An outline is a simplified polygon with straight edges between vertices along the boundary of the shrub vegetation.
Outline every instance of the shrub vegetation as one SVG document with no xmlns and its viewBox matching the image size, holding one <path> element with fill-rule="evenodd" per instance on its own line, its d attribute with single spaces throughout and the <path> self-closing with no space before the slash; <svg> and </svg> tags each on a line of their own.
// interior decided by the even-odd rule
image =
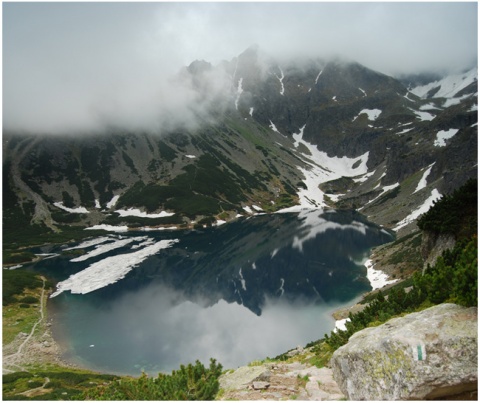
<svg viewBox="0 0 480 403">
<path fill-rule="evenodd" d="M 219 389 L 219 384 L 218 379 L 222 371 L 222 365 L 211 359 L 209 368 L 206 368 L 197 360 L 195 364 L 181 365 L 180 369 L 172 371 L 171 375 L 159 374 L 157 378 L 149 377 L 144 373 L 138 378 L 124 378 L 112 382 L 107 386 L 101 386 L 87 390 L 81 397 L 82 400 L 154 400 L 158 401 L 167 400 L 213 400 Z"/>
<path fill-rule="evenodd" d="M 478 306 L 478 250 L 477 227 L 477 179 L 471 179 L 463 186 L 450 195 L 444 196 L 425 214 L 418 220 L 418 226 L 423 230 L 433 231 L 439 233 L 449 233 L 455 236 L 457 241 L 453 249 L 445 251 L 437 260 L 433 267 L 429 265 L 424 271 L 418 271 L 414 274 L 411 289 L 405 292 L 406 282 L 390 289 L 387 299 L 380 291 L 376 296 L 361 312 L 349 315 L 350 321 L 346 323 L 346 330 L 332 331 L 330 335 L 325 335 L 325 342 L 334 350 L 347 343 L 350 336 L 363 328 L 383 323 L 395 316 L 415 311 L 429 306 L 446 302 L 450 302 L 465 306 Z"/>
<path fill-rule="evenodd" d="M 17 301 L 15 295 L 22 295 L 27 288 L 34 289 L 42 286 L 43 284 L 41 279 L 35 273 L 24 270 L 17 269 L 17 270 L 3 270 L 2 287 L 3 299 L 2 301 L 4 306 Z M 25 299 L 30 297 L 25 297 L 20 302 L 27 303 L 31 303 L 29 300 L 25 301 Z M 35 299 L 35 303 L 39 301 Z"/>
</svg>

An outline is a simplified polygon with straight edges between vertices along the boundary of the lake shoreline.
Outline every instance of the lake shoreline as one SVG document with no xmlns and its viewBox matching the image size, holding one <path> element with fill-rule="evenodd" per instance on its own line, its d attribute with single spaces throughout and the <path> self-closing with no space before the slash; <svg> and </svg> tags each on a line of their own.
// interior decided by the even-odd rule
<svg viewBox="0 0 480 403">
<path fill-rule="evenodd" d="M 24 366 L 35 365 L 46 365 L 53 364 L 66 369 L 77 370 L 85 370 L 97 373 L 107 373 L 122 376 L 127 375 L 110 371 L 102 371 L 87 364 L 83 364 L 72 357 L 66 357 L 68 349 L 68 339 L 60 333 L 59 329 L 55 327 L 54 320 L 55 311 L 53 307 L 47 303 L 47 299 L 51 293 L 50 291 L 44 303 L 45 316 L 39 323 L 39 331 L 35 332 L 23 350 L 20 358 L 13 365 L 5 364 L 5 359 L 8 354 L 15 350 L 22 341 L 22 336 L 19 334 L 15 340 L 7 345 L 3 349 L 3 359 L 4 363 L 3 370 L 4 374 L 22 370 Z M 357 303 L 365 296 L 365 293 L 349 302 L 346 307 L 333 310 L 330 314 L 332 318 L 336 321 L 331 331 L 340 326 L 339 322 L 347 318 L 350 312 L 354 313 L 359 311 L 365 307 Z"/>
<path fill-rule="evenodd" d="M 2 353 L 3 362 L 2 369 L 2 373 L 6 374 L 19 371 L 28 371 L 28 367 L 36 365 L 56 365 L 70 369 L 78 369 L 79 367 L 74 364 L 67 361 L 63 358 L 62 349 L 60 344 L 53 335 L 52 328 L 52 322 L 47 305 L 48 297 L 51 290 L 43 290 L 41 305 L 38 314 L 39 317 L 34 329 L 32 329 L 30 334 L 19 332 L 14 340 L 3 346 Z"/>
<path fill-rule="evenodd" d="M 49 361 L 62 366 L 73 368 L 85 368 L 97 372 L 106 373 L 110 372 L 99 369 L 87 368 L 91 365 L 83 365 L 86 363 L 81 358 L 72 353 L 71 340 L 70 340 L 60 333 L 56 332 L 55 327 L 52 327 L 52 323 L 55 324 L 55 307 L 49 306 L 48 319 L 45 317 L 45 328 L 44 335 L 38 341 L 38 343 L 34 343 L 34 339 L 30 340 L 29 347 L 24 349 L 23 354 L 29 356 L 27 361 L 37 361 L 40 363 L 44 363 Z M 332 224 L 327 224 L 325 219 L 315 214 L 304 214 L 305 216 L 300 221 L 300 225 L 292 227 L 297 231 L 297 226 L 300 231 L 298 236 L 294 241 L 294 247 L 290 247 L 291 250 L 299 249 L 301 252 L 303 243 L 319 234 L 323 234 L 327 230 L 331 228 L 346 228 L 350 231 L 354 231 L 358 232 L 358 223 L 355 225 L 348 225 L 343 222 L 335 222 Z M 338 320 L 338 309 L 330 305 L 333 312 L 326 311 L 326 313 L 330 318 L 321 329 L 317 329 L 317 333 L 315 337 L 321 337 L 325 331 L 328 333 L 335 328 L 335 320 Z M 134 251 L 129 253 L 128 257 L 136 256 L 139 251 L 143 251 L 150 247 L 149 245 L 153 244 L 153 240 L 149 240 L 147 244 L 143 238 L 138 240 L 137 239 L 140 249 L 130 248 Z M 242 273 L 241 268 L 239 274 L 241 279 L 238 285 L 240 290 L 246 290 L 244 275 L 245 271 Z M 89 345 L 93 343 L 98 344 L 100 347 L 101 342 L 95 343 L 93 338 L 86 340 L 84 347 L 86 347 L 90 355 L 95 351 L 88 349 Z M 347 300 L 346 304 L 349 305 L 358 301 L 364 296 L 360 294 L 357 298 Z M 266 251 L 264 256 L 268 256 L 268 254 L 276 245 L 267 245 L 263 247 Z M 360 268 L 361 262 L 355 262 L 360 271 L 359 274 L 361 277 L 364 272 Z M 257 358 L 262 355 L 262 350 L 255 351 Z M 257 258 L 256 254 L 247 261 L 251 261 L 255 262 Z M 131 258 L 128 262 L 130 267 L 136 266 L 136 261 L 130 263 Z M 281 284 L 279 290 L 283 291 L 284 280 L 281 278 Z M 270 252 L 271 256 L 269 262 L 276 253 L 277 249 L 274 249 L 274 252 Z M 291 241 L 286 242 L 282 237 L 280 241 L 289 245 L 290 245 Z M 351 311 L 352 310 L 352 306 L 340 309 Z M 92 253 L 84 255 L 83 260 L 86 260 Z M 111 257 L 106 257 L 104 261 L 110 262 Z M 251 271 L 257 269 L 253 262 Z M 310 229 L 312 236 L 309 232 L 305 233 L 305 228 Z M 322 225 L 315 225 L 319 223 L 317 221 L 312 222 L 313 217 Z M 365 283 L 361 289 L 364 290 L 367 288 Z M 372 286 L 372 280 L 366 276 Z M 315 286 L 310 286 L 318 293 Z M 299 344 L 295 340 L 291 344 Z M 89 267 L 95 264 L 98 266 L 98 263 L 92 263 Z M 119 255 L 124 259 L 126 255 Z M 58 267 L 56 265 L 54 269 L 58 271 Z M 336 307 L 345 306 L 345 304 L 339 305 Z M 372 254 L 367 251 L 365 249 L 366 254 Z M 283 346 L 282 348 L 287 348 L 291 346 Z M 269 354 L 267 349 L 264 354 Z M 260 252 L 256 252 L 261 258 Z M 87 315 L 91 315 L 93 312 L 87 313 Z M 346 255 L 342 254 L 340 255 L 343 257 Z M 187 259 L 190 256 L 185 255 Z M 109 341 L 106 338 L 104 342 Z M 142 240 L 143 244 L 139 244 Z M 219 314 L 223 312 L 219 310 Z M 113 241 L 110 245 L 114 244 Z M 237 275 L 236 271 L 234 274 Z M 74 259 L 79 259 L 78 257 Z"/>
</svg>

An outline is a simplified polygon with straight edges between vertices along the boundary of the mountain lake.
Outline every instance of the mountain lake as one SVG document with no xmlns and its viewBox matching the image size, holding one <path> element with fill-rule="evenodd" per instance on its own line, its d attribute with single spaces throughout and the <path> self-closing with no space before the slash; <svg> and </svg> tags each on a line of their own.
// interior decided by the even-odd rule
<svg viewBox="0 0 480 403">
<path fill-rule="evenodd" d="M 53 322 L 54 336 L 65 351 L 64 359 L 90 369 L 111 373 L 137 375 L 144 371 L 152 375 L 177 369 L 182 364 L 192 363 L 197 359 L 207 365 L 211 356 L 227 368 L 235 368 L 255 360 L 276 356 L 296 347 L 321 338 L 335 327 L 335 322 L 331 315 L 335 309 L 353 304 L 363 293 L 372 290 L 364 264 L 373 247 L 393 240 L 393 234 L 367 220 L 358 212 L 317 209 L 240 218 L 227 224 L 200 230 L 149 230 L 108 233 L 75 244 L 37 247 L 33 252 L 43 255 L 43 259 L 29 267 L 59 282 L 48 303 L 49 315 Z"/>
</svg>

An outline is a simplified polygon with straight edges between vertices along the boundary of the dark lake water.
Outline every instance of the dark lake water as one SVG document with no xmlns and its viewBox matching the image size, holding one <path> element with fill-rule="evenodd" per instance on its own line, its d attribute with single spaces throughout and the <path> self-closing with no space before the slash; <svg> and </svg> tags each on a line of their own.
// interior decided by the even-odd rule
<svg viewBox="0 0 480 403">
<path fill-rule="evenodd" d="M 49 300 L 56 336 L 65 344 L 66 358 L 87 367 L 111 373 L 139 375 L 142 369 L 151 374 L 174 369 L 198 359 L 207 365 L 210 357 L 216 358 L 226 368 L 235 368 L 256 359 L 275 356 L 295 347 L 320 338 L 334 328 L 331 312 L 371 289 L 363 264 L 373 247 L 392 240 L 392 235 L 355 212 L 309 210 L 304 212 L 255 216 L 201 231 L 156 231 L 110 234 L 76 244 L 42 248 L 35 253 L 56 253 L 60 255 L 36 263 L 32 268 L 53 278 L 59 282 L 55 296 Z"/>
</svg>

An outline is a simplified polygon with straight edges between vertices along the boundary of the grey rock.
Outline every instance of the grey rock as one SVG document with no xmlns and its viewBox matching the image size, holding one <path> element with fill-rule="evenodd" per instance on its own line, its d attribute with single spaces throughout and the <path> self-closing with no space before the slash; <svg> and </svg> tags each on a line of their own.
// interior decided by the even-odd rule
<svg viewBox="0 0 480 403">
<path fill-rule="evenodd" d="M 336 351 L 331 360 L 334 377 L 340 388 L 349 400 L 409 400 L 432 399 L 446 397 L 465 392 L 477 390 L 478 368 L 477 358 L 478 332 L 477 307 L 466 308 L 453 304 L 442 304 L 417 313 L 413 313 L 401 318 L 393 319 L 378 327 L 365 329 L 353 335 L 347 344 Z"/>
<path fill-rule="evenodd" d="M 253 382 L 268 382 L 272 373 L 264 366 L 246 366 L 239 368 L 233 372 L 224 374 L 219 378 L 220 388 L 227 390 L 237 390 L 245 388 Z"/>
<path fill-rule="evenodd" d="M 428 265 L 433 266 L 445 250 L 453 249 L 456 241 L 454 236 L 450 234 L 439 234 L 429 231 L 424 231 L 422 235 L 421 253 L 424 260 L 424 270 Z"/>
<path fill-rule="evenodd" d="M 287 354 L 287 356 L 292 357 L 296 355 L 302 354 L 304 351 L 303 347 L 299 346 L 298 347 L 294 349 L 289 351 Z"/>
<path fill-rule="evenodd" d="M 256 390 L 263 390 L 267 389 L 270 385 L 270 383 L 262 381 L 254 381 L 252 384 L 253 389 Z"/>
</svg>

